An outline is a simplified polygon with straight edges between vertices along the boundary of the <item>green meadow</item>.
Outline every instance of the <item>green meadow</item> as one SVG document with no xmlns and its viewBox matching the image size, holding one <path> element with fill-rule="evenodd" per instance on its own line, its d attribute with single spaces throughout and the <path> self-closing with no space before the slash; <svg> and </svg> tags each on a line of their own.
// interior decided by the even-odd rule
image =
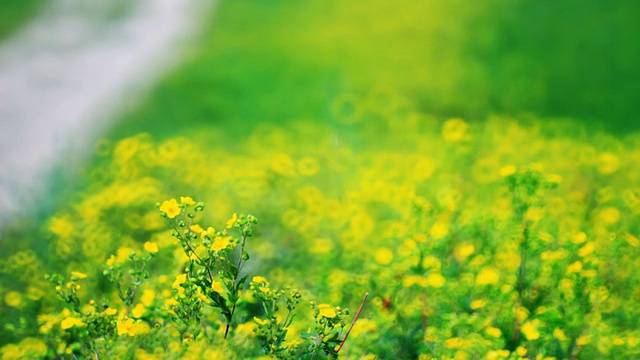
<svg viewBox="0 0 640 360">
<path fill-rule="evenodd" d="M 218 359 L 276 358 L 285 359 L 636 359 L 640 353 L 639 311 L 640 291 L 640 135 L 638 131 L 638 6 L 632 1 L 466 1 L 252 1 L 219 1 L 198 38 L 177 48 L 184 61 L 157 83 L 141 101 L 122 109 L 86 164 L 71 176 L 51 177 L 52 194 L 32 216 L 20 219 L 3 229 L 0 274 L 0 352 L 5 359 Z M 15 7 L 26 14 L 27 4 Z"/>
</svg>

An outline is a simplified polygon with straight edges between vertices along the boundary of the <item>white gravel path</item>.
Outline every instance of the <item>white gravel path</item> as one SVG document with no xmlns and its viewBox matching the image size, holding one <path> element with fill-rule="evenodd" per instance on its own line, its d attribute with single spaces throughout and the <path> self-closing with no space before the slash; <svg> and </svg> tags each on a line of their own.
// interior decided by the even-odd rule
<svg viewBox="0 0 640 360">
<path fill-rule="evenodd" d="M 178 61 L 186 42 L 192 39 L 213 1 L 199 0 L 116 0 L 109 2 L 78 0 L 57 0 L 17 34 L 0 46 L 0 227 L 25 208 L 47 195 L 45 182 L 54 166 L 77 164 L 92 151 L 92 144 L 120 109 L 143 95 L 145 90 L 169 67 Z M 104 4 L 129 4 L 125 14 L 115 18 Z"/>
</svg>

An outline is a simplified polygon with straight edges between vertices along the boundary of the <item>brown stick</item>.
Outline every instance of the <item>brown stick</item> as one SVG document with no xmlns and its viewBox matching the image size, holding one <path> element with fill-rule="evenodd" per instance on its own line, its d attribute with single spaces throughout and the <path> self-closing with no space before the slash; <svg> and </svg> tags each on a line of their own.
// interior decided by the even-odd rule
<svg viewBox="0 0 640 360">
<path fill-rule="evenodd" d="M 360 306 L 355 316 L 353 321 L 350 326 L 341 343 L 336 351 L 337 354 L 341 349 L 346 341 L 355 323 L 359 317 L 362 310 L 369 294 L 365 293 L 364 297 Z"/>
</svg>

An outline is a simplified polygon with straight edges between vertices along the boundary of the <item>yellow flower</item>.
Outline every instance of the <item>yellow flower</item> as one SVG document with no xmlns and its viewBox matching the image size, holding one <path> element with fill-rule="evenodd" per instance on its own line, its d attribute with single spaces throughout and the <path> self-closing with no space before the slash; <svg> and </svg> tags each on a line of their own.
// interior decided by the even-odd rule
<svg viewBox="0 0 640 360">
<path fill-rule="evenodd" d="M 333 318 L 337 315 L 335 309 L 330 306 L 331 305 L 325 304 L 321 304 L 317 307 L 319 311 L 319 316 L 327 318 Z"/>
<path fill-rule="evenodd" d="M 21 307 L 23 305 L 22 300 L 22 296 L 19 292 L 13 291 L 9 291 L 5 296 L 5 303 L 9 306 L 17 308 Z"/>
<path fill-rule="evenodd" d="M 472 244 L 461 244 L 456 247 L 454 251 L 454 256 L 456 260 L 461 261 L 463 260 L 474 253 L 475 249 L 474 245 Z"/>
<path fill-rule="evenodd" d="M 74 271 L 70 273 L 72 274 L 70 275 L 74 276 L 79 279 L 83 279 L 87 277 L 87 275 L 83 273 L 79 272 L 76 272 Z"/>
<path fill-rule="evenodd" d="M 196 294 L 199 300 L 205 303 L 209 303 L 212 301 L 203 294 L 199 291 Z"/>
<path fill-rule="evenodd" d="M 581 346 L 589 344 L 591 341 L 592 335 L 585 335 L 578 337 L 576 340 L 576 344 Z"/>
<path fill-rule="evenodd" d="M 444 238 L 449 232 L 449 227 L 447 223 L 443 221 L 436 221 L 432 226 L 430 230 L 430 234 L 432 238 L 437 240 L 440 239 Z"/>
<path fill-rule="evenodd" d="M 434 287 L 435 288 L 439 288 L 443 286 L 445 284 L 446 280 L 441 274 L 437 273 L 430 273 L 427 277 L 426 281 L 428 286 Z"/>
<path fill-rule="evenodd" d="M 517 170 L 516 166 L 512 165 L 508 165 L 503 167 L 499 170 L 499 174 L 503 177 L 506 177 L 515 174 Z"/>
<path fill-rule="evenodd" d="M 200 232 L 200 237 L 203 238 L 206 236 L 211 237 L 215 234 L 216 231 L 215 228 L 211 227 L 208 227 L 207 230 L 202 230 L 204 231 Z M 194 229 L 191 230 L 195 231 Z"/>
<path fill-rule="evenodd" d="M 217 281 L 213 281 L 212 284 L 212 289 L 216 292 L 220 294 L 222 294 L 224 293 L 224 289 L 221 282 Z"/>
<path fill-rule="evenodd" d="M 200 225 L 196 224 L 190 226 L 190 230 L 194 232 L 199 234 L 203 232 L 204 232 L 204 230 Z"/>
<path fill-rule="evenodd" d="M 178 290 L 178 294 L 181 296 L 185 295 L 184 294 L 185 289 L 181 286 L 180 285 L 186 282 L 187 278 L 187 274 L 179 274 L 181 275 L 177 275 L 175 280 L 172 285 L 172 288 Z"/>
<path fill-rule="evenodd" d="M 558 328 L 555 328 L 553 332 L 553 336 L 557 338 L 557 339 L 561 341 L 565 341 L 569 339 L 567 337 L 564 332 L 564 331 Z"/>
<path fill-rule="evenodd" d="M 528 340 L 535 340 L 539 338 L 540 334 L 537 327 L 537 322 L 538 321 L 534 320 L 532 321 L 528 321 L 524 323 L 521 329 L 522 332 Z"/>
<path fill-rule="evenodd" d="M 495 269 L 491 267 L 483 267 L 477 275 L 475 281 L 476 285 L 487 285 L 494 284 L 498 283 L 500 276 L 499 272 Z"/>
<path fill-rule="evenodd" d="M 587 242 L 583 247 L 578 250 L 578 255 L 581 257 L 585 257 L 593 253 L 595 249 L 595 244 L 594 246 L 593 242 Z"/>
<path fill-rule="evenodd" d="M 382 265 L 386 265 L 390 264 L 393 259 L 393 253 L 387 248 L 379 248 L 374 254 L 374 258 L 378 263 Z"/>
<path fill-rule="evenodd" d="M 528 351 L 527 350 L 525 347 L 521 346 L 519 346 L 518 348 L 517 346 L 516 352 L 518 355 L 522 357 L 526 355 Z"/>
<path fill-rule="evenodd" d="M 145 305 L 146 306 L 151 306 L 155 297 L 155 293 L 154 291 L 149 289 L 145 289 L 142 294 L 140 299 L 141 303 Z"/>
<path fill-rule="evenodd" d="M 268 285 L 269 283 L 267 279 L 261 276 L 255 276 L 252 278 L 252 282 L 260 284 L 266 284 Z"/>
<path fill-rule="evenodd" d="M 221 237 L 219 236 L 214 239 L 213 245 L 212 243 L 211 248 L 214 251 L 218 251 L 226 248 L 229 246 L 230 242 L 228 237 Z"/>
<path fill-rule="evenodd" d="M 600 211 L 598 215 L 598 219 L 605 224 L 610 225 L 617 224 L 620 218 L 620 213 L 618 209 L 614 207 L 606 207 Z"/>
<path fill-rule="evenodd" d="M 269 321 L 268 320 L 264 320 L 256 317 L 253 317 L 254 321 L 260 325 L 265 325 L 269 323 Z"/>
<path fill-rule="evenodd" d="M 107 258 L 106 264 L 109 266 L 113 265 L 115 263 L 116 259 L 115 255 L 112 254 L 108 259 Z"/>
<path fill-rule="evenodd" d="M 583 266 L 581 262 L 582 261 L 576 261 L 568 266 L 566 272 L 568 273 L 572 273 L 579 272 L 582 270 Z"/>
<path fill-rule="evenodd" d="M 470 308 L 474 310 L 477 309 L 484 307 L 487 303 L 487 300 L 485 299 L 476 299 L 478 300 L 473 300 L 470 304 Z"/>
<path fill-rule="evenodd" d="M 144 314 L 146 310 L 143 304 L 137 304 L 131 311 L 131 315 L 136 318 L 141 318 Z"/>
<path fill-rule="evenodd" d="M 107 315 L 113 315 L 117 314 L 117 309 L 113 308 L 108 308 L 104 310 L 104 313 Z"/>
<path fill-rule="evenodd" d="M 170 199 L 172 200 L 165 200 L 160 207 L 160 211 L 164 212 L 167 216 L 169 218 L 174 218 L 178 215 L 180 214 L 181 210 L 176 200 L 174 199 Z"/>
<path fill-rule="evenodd" d="M 551 183 L 559 184 L 562 183 L 563 179 L 562 176 L 555 174 L 549 174 L 548 176 L 547 174 L 546 180 Z"/>
<path fill-rule="evenodd" d="M 583 232 L 578 232 L 571 237 L 571 241 L 576 244 L 579 244 L 585 242 L 587 239 L 587 235 Z"/>
<path fill-rule="evenodd" d="M 226 228 L 228 229 L 232 227 L 236 222 L 238 218 L 236 213 L 234 213 L 231 218 L 227 222 Z"/>
<path fill-rule="evenodd" d="M 195 201 L 190 197 L 180 197 L 180 200 L 182 204 L 189 205 L 195 205 Z"/>
<path fill-rule="evenodd" d="M 461 338 L 457 337 L 452 337 L 454 338 L 450 338 L 444 341 L 444 346 L 449 349 L 454 349 L 459 348 L 463 345 L 463 341 Z"/>
<path fill-rule="evenodd" d="M 606 152 L 600 155 L 597 159 L 596 167 L 599 173 L 606 175 L 611 174 L 617 171 L 619 167 L 619 161 L 618 157 L 611 153 Z"/>
<path fill-rule="evenodd" d="M 157 253 L 158 251 L 158 245 L 154 242 L 145 242 L 143 246 L 144 246 L 144 249 L 150 253 Z"/>
<path fill-rule="evenodd" d="M 442 136 L 445 141 L 450 142 L 458 142 L 462 140 L 466 137 L 467 133 L 468 125 L 463 119 L 457 118 L 453 118 L 448 120 L 443 124 L 442 131 Z"/>
<path fill-rule="evenodd" d="M 625 241 L 630 245 L 634 247 L 639 247 L 640 245 L 640 240 L 633 235 L 628 233 L 624 235 L 624 237 Z"/>
<path fill-rule="evenodd" d="M 71 317 L 67 317 L 61 321 L 60 325 L 61 329 L 65 330 L 70 328 L 74 326 L 76 326 L 80 327 L 85 325 L 86 324 L 79 319 L 80 318 Z"/>
<path fill-rule="evenodd" d="M 498 338 L 502 335 L 501 329 L 493 327 L 489 327 L 485 329 L 486 334 L 487 334 L 493 337 Z"/>
</svg>

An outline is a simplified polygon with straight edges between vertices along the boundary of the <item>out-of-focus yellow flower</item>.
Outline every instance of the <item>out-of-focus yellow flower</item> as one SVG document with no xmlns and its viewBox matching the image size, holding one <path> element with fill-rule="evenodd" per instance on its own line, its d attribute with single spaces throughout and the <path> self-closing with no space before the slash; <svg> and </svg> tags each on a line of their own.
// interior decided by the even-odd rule
<svg viewBox="0 0 640 360">
<path fill-rule="evenodd" d="M 196 293 L 197 298 L 204 303 L 208 303 L 207 304 L 211 302 L 212 301 L 199 291 Z M 199 288 L 197 289 L 199 290 Z"/>
<path fill-rule="evenodd" d="M 79 279 L 83 279 L 87 277 L 87 275 L 83 273 L 79 272 L 72 271 L 71 274 L 73 276 L 74 276 Z"/>
<path fill-rule="evenodd" d="M 587 239 L 587 235 L 583 232 L 578 232 L 571 237 L 571 241 L 576 244 L 580 244 L 586 241 Z"/>
<path fill-rule="evenodd" d="M 462 339 L 459 337 L 453 337 L 444 341 L 444 346 L 449 349 L 453 349 L 460 348 L 463 344 L 463 339 Z"/>
<path fill-rule="evenodd" d="M 224 289 L 222 283 L 218 281 L 213 281 L 212 284 L 212 289 L 216 292 L 220 294 L 222 294 L 224 293 Z"/>
<path fill-rule="evenodd" d="M 196 224 L 190 226 L 190 230 L 198 234 L 200 234 L 205 231 L 204 230 L 200 225 Z"/>
<path fill-rule="evenodd" d="M 141 318 L 144 314 L 146 310 L 145 306 L 142 304 L 137 304 L 131 311 L 131 315 L 136 318 Z"/>
<path fill-rule="evenodd" d="M 415 284 L 416 284 L 422 287 L 426 287 L 428 285 L 428 281 L 423 277 L 418 275 L 408 275 L 404 277 L 403 282 L 403 286 L 406 287 L 410 287 Z"/>
<path fill-rule="evenodd" d="M 116 259 L 115 255 L 112 254 L 107 260 L 106 263 L 108 266 L 113 266 L 111 265 L 115 264 Z"/>
<path fill-rule="evenodd" d="M 333 241 L 331 239 L 325 238 L 319 238 L 314 241 L 309 249 L 310 252 L 314 254 L 324 254 L 328 253 L 333 249 L 334 245 Z"/>
<path fill-rule="evenodd" d="M 485 299 L 475 299 L 477 300 L 473 300 L 470 304 L 470 308 L 474 310 L 477 309 L 484 307 L 487 305 L 487 300 Z"/>
<path fill-rule="evenodd" d="M 255 276 L 252 278 L 252 282 L 260 284 L 266 284 L 268 285 L 269 283 L 267 279 L 261 276 Z"/>
<path fill-rule="evenodd" d="M 390 249 L 386 248 L 381 248 L 376 250 L 374 254 L 374 258 L 378 263 L 382 265 L 386 265 L 390 264 L 393 259 L 393 254 Z"/>
<path fill-rule="evenodd" d="M 476 285 L 489 285 L 498 283 L 500 276 L 499 272 L 495 268 L 487 266 L 481 269 L 477 275 L 475 281 Z"/>
<path fill-rule="evenodd" d="M 142 294 L 140 299 L 141 303 L 148 307 L 152 305 L 155 297 L 155 291 L 154 291 L 150 289 L 145 289 Z"/>
<path fill-rule="evenodd" d="M 526 348 L 522 346 L 520 346 L 516 348 L 516 353 L 520 356 L 524 357 L 527 353 L 528 352 Z"/>
<path fill-rule="evenodd" d="M 528 340 L 535 340 L 539 338 L 540 334 L 538 330 L 538 325 L 539 321 L 537 320 L 531 320 L 533 321 L 528 321 L 522 325 L 521 331 L 525 336 Z"/>
<path fill-rule="evenodd" d="M 16 308 L 22 307 L 23 303 L 22 295 L 18 292 L 14 291 L 9 291 L 5 296 L 5 302 L 8 306 Z"/>
<path fill-rule="evenodd" d="M 449 227 L 447 223 L 443 221 L 436 221 L 432 226 L 430 230 L 430 234 L 432 238 L 437 240 L 440 239 L 444 238 L 449 232 Z"/>
<path fill-rule="evenodd" d="M 555 251 L 543 251 L 541 254 L 541 259 L 545 261 L 554 261 L 561 260 L 567 257 L 568 257 L 569 253 L 566 249 L 559 249 Z"/>
<path fill-rule="evenodd" d="M 75 326 L 81 327 L 85 325 L 85 324 L 81 319 L 74 317 L 66 317 L 61 321 L 60 326 L 61 329 L 65 330 Z"/>
<path fill-rule="evenodd" d="M 229 229 L 234 226 L 238 218 L 237 215 L 237 213 L 234 213 L 230 219 L 227 222 L 226 228 Z"/>
<path fill-rule="evenodd" d="M 503 335 L 500 329 L 495 327 L 489 327 L 485 329 L 485 333 L 493 337 L 498 338 Z"/>
<path fill-rule="evenodd" d="M 145 242 L 143 246 L 144 246 L 144 249 L 150 253 L 156 253 L 159 251 L 158 246 L 155 242 Z"/>
<path fill-rule="evenodd" d="M 179 205 L 175 199 L 169 199 L 171 200 L 166 200 L 162 203 L 160 207 L 160 211 L 164 212 L 167 216 L 169 218 L 174 218 L 180 214 L 181 210 L 179 206 Z"/>
<path fill-rule="evenodd" d="M 190 197 L 180 197 L 180 200 L 182 204 L 189 205 L 195 205 L 195 201 Z"/>
<path fill-rule="evenodd" d="M 113 315 L 117 314 L 117 309 L 113 308 L 110 308 L 110 307 L 106 309 L 105 308 L 104 313 L 107 315 Z"/>
<path fill-rule="evenodd" d="M 505 177 L 515 174 L 517 170 L 516 166 L 512 165 L 508 165 L 501 168 L 500 168 L 499 172 L 500 176 Z"/>
<path fill-rule="evenodd" d="M 562 176 L 555 174 L 549 174 L 548 176 L 547 174 L 546 180 L 551 183 L 557 184 L 561 184 L 563 180 Z"/>
<path fill-rule="evenodd" d="M 576 344 L 581 346 L 586 345 L 590 343 L 592 338 L 592 335 L 585 335 L 578 337 L 576 340 Z"/>
<path fill-rule="evenodd" d="M 553 336 L 557 338 L 558 340 L 563 341 L 567 341 L 568 339 L 569 338 L 565 335 L 564 331 L 558 328 L 555 328 L 553 332 Z"/>
<path fill-rule="evenodd" d="M 597 170 L 602 174 L 606 175 L 614 173 L 618 170 L 620 161 L 616 155 L 606 152 L 608 153 L 603 153 L 598 156 L 596 163 Z"/>
<path fill-rule="evenodd" d="M 435 288 L 439 288 L 443 286 L 445 284 L 446 280 L 441 274 L 437 273 L 430 273 L 427 277 L 426 279 L 427 285 Z"/>
<path fill-rule="evenodd" d="M 468 125 L 463 119 L 457 118 L 453 118 L 448 120 L 443 124 L 442 131 L 442 136 L 445 141 L 450 142 L 458 142 L 465 139 L 467 136 Z"/>
<path fill-rule="evenodd" d="M 269 321 L 268 320 L 264 320 L 256 317 L 253 317 L 254 321 L 260 325 L 265 325 L 269 323 Z"/>
<path fill-rule="evenodd" d="M 629 233 L 628 233 L 623 236 L 623 237 L 628 244 L 634 247 L 639 247 L 640 245 L 640 240 L 636 237 L 633 235 Z"/>
<path fill-rule="evenodd" d="M 607 225 L 612 225 L 618 223 L 618 222 L 620 218 L 620 213 L 618 209 L 614 207 L 605 207 L 600 211 L 598 215 L 598 219 L 603 223 Z"/>
<path fill-rule="evenodd" d="M 473 254 L 475 250 L 475 246 L 472 244 L 460 244 L 455 248 L 454 252 L 454 256 L 456 260 L 461 261 Z"/>
<path fill-rule="evenodd" d="M 578 255 L 581 257 L 585 257 L 593 253 L 595 249 L 595 246 L 593 242 L 588 242 L 582 247 L 578 250 Z"/>
<path fill-rule="evenodd" d="M 569 273 L 574 273 L 582 271 L 583 265 L 581 261 L 576 261 L 568 266 L 566 272 Z"/>
</svg>

